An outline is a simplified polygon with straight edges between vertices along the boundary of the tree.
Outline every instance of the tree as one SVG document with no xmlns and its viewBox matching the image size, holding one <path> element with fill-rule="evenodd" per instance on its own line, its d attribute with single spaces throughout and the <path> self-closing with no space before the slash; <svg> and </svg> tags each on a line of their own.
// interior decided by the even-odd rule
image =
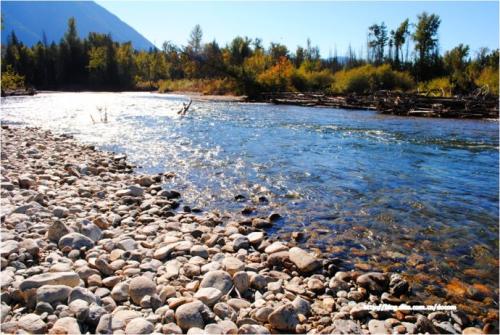
<svg viewBox="0 0 500 335">
<path fill-rule="evenodd" d="M 415 42 L 415 50 L 418 56 L 417 61 L 417 80 L 424 79 L 428 79 L 431 75 L 429 70 L 432 66 L 432 62 L 438 52 L 438 41 L 437 34 L 441 21 L 438 15 L 432 14 L 430 15 L 426 12 L 423 13 L 417 16 L 418 20 L 415 31 L 412 36 L 412 37 Z"/>
<path fill-rule="evenodd" d="M 394 57 L 395 63 L 398 67 L 400 63 L 400 53 L 403 60 L 403 56 L 402 47 L 405 43 L 408 35 L 409 35 L 409 19 L 405 19 L 393 33 L 393 42 L 395 51 L 394 52 Z"/>
<path fill-rule="evenodd" d="M 188 42 L 188 46 L 193 53 L 198 55 L 201 51 L 201 45 L 203 34 L 200 24 L 196 24 L 190 34 L 190 37 Z"/>
<path fill-rule="evenodd" d="M 368 47 L 371 51 L 372 59 L 377 64 L 381 64 L 384 59 L 384 49 L 387 43 L 388 39 L 387 32 L 387 27 L 383 21 L 380 25 L 374 24 L 369 27 L 369 38 Z"/>
<path fill-rule="evenodd" d="M 269 54 L 271 57 L 273 61 L 273 63 L 277 63 L 278 61 L 282 62 L 282 58 L 288 58 L 288 50 L 286 46 L 282 44 L 278 43 L 271 43 L 270 46 L 269 50 Z"/>
<path fill-rule="evenodd" d="M 443 60 L 444 60 L 445 68 L 449 74 L 451 83 L 457 88 L 462 91 L 465 91 L 470 88 L 471 82 L 467 77 L 466 70 L 468 63 L 467 59 L 469 52 L 469 46 L 460 44 L 458 46 L 449 51 L 445 53 Z"/>
</svg>

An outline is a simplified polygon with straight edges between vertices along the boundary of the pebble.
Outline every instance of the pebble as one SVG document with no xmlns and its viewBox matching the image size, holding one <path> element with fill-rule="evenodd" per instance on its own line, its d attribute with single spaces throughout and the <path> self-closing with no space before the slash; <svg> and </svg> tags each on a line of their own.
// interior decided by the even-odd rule
<svg viewBox="0 0 500 335">
<path fill-rule="evenodd" d="M 272 327 L 278 330 L 294 332 L 296 327 L 299 322 L 297 312 L 292 304 L 288 304 L 281 306 L 276 309 L 269 315 L 268 320 Z"/>
<path fill-rule="evenodd" d="M 136 277 L 131 280 L 129 286 L 129 295 L 132 300 L 136 305 L 140 305 L 141 300 L 147 295 L 151 296 L 156 293 L 156 286 L 152 280 L 144 276 L 139 276 L 141 277 Z"/>
</svg>

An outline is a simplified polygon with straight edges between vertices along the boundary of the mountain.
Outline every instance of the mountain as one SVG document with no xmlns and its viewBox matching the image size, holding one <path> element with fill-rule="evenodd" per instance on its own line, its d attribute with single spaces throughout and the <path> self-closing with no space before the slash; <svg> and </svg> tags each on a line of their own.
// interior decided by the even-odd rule
<svg viewBox="0 0 500 335">
<path fill-rule="evenodd" d="M 143 50 L 154 48 L 153 44 L 135 30 L 112 13 L 92 1 L 0 1 L 3 23 L 1 35 L 2 44 L 6 43 L 8 34 L 14 31 L 19 40 L 25 44 L 31 46 L 42 40 L 45 33 L 47 43 L 54 41 L 58 43 L 66 31 L 69 17 L 75 17 L 79 37 L 87 37 L 89 32 L 110 33 L 114 41 L 125 42 L 131 41 L 134 48 Z"/>
</svg>

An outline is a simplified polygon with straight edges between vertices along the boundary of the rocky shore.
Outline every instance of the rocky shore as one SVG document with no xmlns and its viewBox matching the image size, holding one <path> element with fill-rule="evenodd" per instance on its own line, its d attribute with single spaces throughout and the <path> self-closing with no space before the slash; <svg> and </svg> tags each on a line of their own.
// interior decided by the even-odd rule
<svg viewBox="0 0 500 335">
<path fill-rule="evenodd" d="M 294 241 L 279 240 L 279 236 L 267 236 L 266 230 L 280 214 L 271 213 L 266 217 L 221 216 L 215 212 L 193 213 L 176 190 L 164 189 L 163 182 L 173 174 L 137 175 L 124 156 L 98 151 L 93 147 L 79 144 L 69 136 L 53 134 L 39 129 L 2 126 L 1 180 L 1 333 L 97 334 L 183 334 L 353 333 L 357 334 L 452 333 L 477 334 L 494 330 L 491 324 L 478 324 L 460 311 L 375 311 L 366 306 L 422 304 L 412 298 L 411 287 L 399 274 L 339 270 L 340 259 L 327 259 L 296 246 Z"/>
</svg>

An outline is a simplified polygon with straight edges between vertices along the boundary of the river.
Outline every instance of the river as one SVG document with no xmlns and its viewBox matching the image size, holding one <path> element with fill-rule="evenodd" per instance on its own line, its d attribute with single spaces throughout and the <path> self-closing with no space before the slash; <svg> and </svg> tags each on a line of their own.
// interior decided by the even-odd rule
<svg viewBox="0 0 500 335">
<path fill-rule="evenodd" d="M 287 235 L 294 231 L 304 231 L 308 239 L 305 243 L 335 257 L 346 259 L 352 268 L 394 271 L 403 271 L 412 277 L 415 291 L 430 303 L 454 294 L 458 286 L 469 290 L 463 304 L 472 299 L 477 309 L 498 308 L 499 135 L 497 121 L 415 118 L 380 115 L 374 112 L 233 102 L 194 102 L 187 115 L 183 118 L 176 113 L 188 98 L 182 96 L 145 93 L 49 93 L 26 97 L 2 98 L 1 122 L 35 126 L 72 134 L 81 142 L 93 144 L 103 149 L 127 154 L 130 161 L 138 165 L 138 172 L 156 173 L 173 171 L 177 176 L 165 187 L 177 189 L 183 194 L 184 204 L 205 210 L 238 211 L 249 205 L 256 208 L 254 215 L 266 215 L 275 210 L 284 216 L 268 233 Z M 105 111 L 108 123 L 99 122 Z M 246 197 L 241 201 L 234 200 L 237 194 Z"/>
</svg>

